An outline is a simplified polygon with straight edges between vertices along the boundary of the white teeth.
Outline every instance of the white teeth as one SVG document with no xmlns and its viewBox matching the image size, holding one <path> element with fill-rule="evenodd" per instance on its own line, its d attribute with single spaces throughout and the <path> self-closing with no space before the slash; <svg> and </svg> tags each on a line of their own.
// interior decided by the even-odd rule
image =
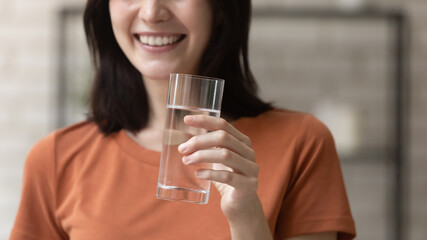
<svg viewBox="0 0 427 240">
<path fill-rule="evenodd" d="M 162 45 L 162 37 L 156 37 L 155 44 L 155 45 L 160 46 L 158 45 Z"/>
<path fill-rule="evenodd" d="M 178 41 L 180 37 L 178 36 L 168 36 L 170 37 L 165 36 L 161 37 L 162 36 L 149 36 L 145 35 L 139 37 L 140 42 L 146 45 L 155 46 L 163 46 L 172 44 Z"/>
<path fill-rule="evenodd" d="M 148 43 L 148 37 L 146 36 L 142 36 L 141 38 L 140 36 L 140 41 L 144 43 Z"/>
<path fill-rule="evenodd" d="M 169 37 L 162 37 L 162 45 L 167 45 L 169 43 L 168 38 Z"/>
<path fill-rule="evenodd" d="M 150 37 L 152 36 L 148 37 L 148 44 L 152 46 L 155 44 L 155 37 Z"/>
</svg>

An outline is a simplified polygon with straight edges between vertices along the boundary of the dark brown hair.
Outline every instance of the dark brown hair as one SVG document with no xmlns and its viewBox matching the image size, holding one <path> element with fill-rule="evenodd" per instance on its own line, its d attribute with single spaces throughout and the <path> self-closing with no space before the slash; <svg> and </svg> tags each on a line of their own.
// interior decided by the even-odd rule
<svg viewBox="0 0 427 240">
<path fill-rule="evenodd" d="M 91 95 L 91 109 L 89 115 L 91 120 L 95 122 L 103 133 L 108 134 L 124 129 L 135 132 L 145 127 L 149 117 L 149 107 L 146 90 L 143 83 L 141 74 L 130 62 L 120 48 L 114 36 L 111 24 L 108 0 L 88 0 L 84 14 L 84 24 L 87 40 L 96 69 L 96 73 Z M 257 97 L 257 86 L 254 78 L 250 70 L 248 59 L 248 42 L 251 12 L 251 0 L 211 0 L 215 18 L 211 38 L 201 60 L 200 68 L 197 74 L 225 79 L 225 85 L 222 106 L 222 115 L 228 118 L 235 119 L 250 116 L 255 116 L 272 108 L 270 104 L 265 103 Z"/>
</svg>

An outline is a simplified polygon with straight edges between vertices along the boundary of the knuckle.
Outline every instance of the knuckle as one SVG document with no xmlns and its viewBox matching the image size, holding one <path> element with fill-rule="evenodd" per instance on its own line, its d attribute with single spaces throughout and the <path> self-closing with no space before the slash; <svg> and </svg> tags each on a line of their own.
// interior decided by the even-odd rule
<svg viewBox="0 0 427 240">
<path fill-rule="evenodd" d="M 253 189 L 254 193 L 257 192 L 258 188 L 258 180 L 255 180 L 253 183 Z"/>
<path fill-rule="evenodd" d="M 224 142 L 227 138 L 227 134 L 226 132 L 222 130 L 218 130 L 217 133 L 217 139 L 219 143 Z"/>
<path fill-rule="evenodd" d="M 201 153 L 198 151 L 194 152 L 192 155 L 192 159 L 193 157 L 194 161 L 198 161 L 201 157 Z"/>
<path fill-rule="evenodd" d="M 191 138 L 189 142 L 189 146 L 193 147 L 197 145 L 199 141 L 198 137 L 196 136 L 195 136 Z"/>
<path fill-rule="evenodd" d="M 257 176 L 258 176 L 259 172 L 259 166 L 255 164 L 253 168 L 254 175 Z"/>
<path fill-rule="evenodd" d="M 251 139 L 247 136 L 245 136 L 244 140 L 245 138 L 244 142 L 247 146 L 251 147 L 252 143 Z"/>
<path fill-rule="evenodd" d="M 227 123 L 227 121 L 226 120 L 222 118 L 218 118 L 218 127 L 223 129 L 224 128 L 226 127 Z"/>
<path fill-rule="evenodd" d="M 250 160 L 254 162 L 256 161 L 256 155 L 255 151 L 251 148 L 250 149 Z"/>
<path fill-rule="evenodd" d="M 221 157 L 223 160 L 224 161 L 226 161 L 230 159 L 231 158 L 231 154 L 230 151 L 224 148 L 223 147 L 220 151 Z"/>
<path fill-rule="evenodd" d="M 251 180 L 250 181 L 253 186 L 258 186 L 258 178 L 251 178 Z"/>
<path fill-rule="evenodd" d="M 254 163 L 256 160 L 256 155 L 255 151 L 251 148 L 251 155 L 252 159 L 251 159 Z"/>
<path fill-rule="evenodd" d="M 221 177 L 221 182 L 227 183 L 231 183 L 233 180 L 233 174 L 230 172 L 222 172 L 221 176 L 220 179 Z"/>
<path fill-rule="evenodd" d="M 250 178 L 250 180 L 249 178 L 247 182 L 248 184 L 250 189 L 251 189 L 255 192 L 257 191 L 258 185 L 258 178 Z"/>
</svg>

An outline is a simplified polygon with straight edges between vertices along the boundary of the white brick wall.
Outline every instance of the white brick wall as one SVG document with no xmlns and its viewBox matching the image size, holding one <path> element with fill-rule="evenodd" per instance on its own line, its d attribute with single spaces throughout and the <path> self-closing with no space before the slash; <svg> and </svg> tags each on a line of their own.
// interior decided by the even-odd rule
<svg viewBox="0 0 427 240">
<path fill-rule="evenodd" d="M 427 231 L 426 227 L 427 217 L 427 174 L 426 176 L 427 166 L 427 74 L 426 65 L 427 67 L 427 24 L 427 2 L 422 0 L 413 0 L 405 6 L 408 12 L 411 16 L 412 30 L 412 42 L 413 48 L 411 52 L 411 58 L 412 62 L 411 75 L 412 80 L 411 87 L 412 94 L 411 99 L 410 116 L 412 125 L 410 131 L 410 147 L 409 151 L 410 157 L 408 167 L 409 182 L 408 187 L 408 207 L 409 205 L 408 239 L 427 239 Z"/>
<path fill-rule="evenodd" d="M 332 99 L 338 99 L 347 103 L 362 107 L 363 126 L 359 132 L 364 142 L 371 146 L 386 142 L 388 137 L 385 133 L 393 128 L 386 116 L 391 117 L 385 108 L 391 88 L 385 84 L 388 80 L 386 60 L 392 57 L 387 39 L 391 29 L 382 23 L 330 23 L 311 21 L 300 21 L 288 20 L 281 23 L 270 23 L 266 27 L 264 21 L 254 22 L 251 58 L 255 73 L 262 85 L 261 92 L 266 98 L 275 100 L 282 106 L 311 111 L 316 107 L 313 103 L 325 97 L 325 93 L 330 94 Z M 427 209 L 425 205 L 427 197 L 427 147 L 427 72 L 425 67 L 427 63 L 427 1 L 364 1 L 368 4 L 391 8 L 403 8 L 410 16 L 412 47 L 410 55 L 411 66 L 410 101 L 410 115 L 411 125 L 408 142 L 410 146 L 405 165 L 406 186 L 405 191 L 405 239 L 421 240 L 427 238 Z M 393 178 L 390 163 L 382 162 L 375 164 L 351 163 L 343 162 L 343 169 L 350 199 L 360 239 L 385 239 L 391 235 L 386 233 L 390 230 L 390 189 Z M 269 1 L 269 4 L 282 4 L 290 7 L 311 5 L 314 1 Z M 330 6 L 338 1 L 316 1 L 317 6 Z M 260 0 L 255 3 L 261 6 L 268 3 Z M 339 78 L 346 84 L 336 83 Z M 258 45 L 266 42 L 270 44 L 262 46 Z"/>
<path fill-rule="evenodd" d="M 361 118 L 369 121 L 361 121 L 360 135 L 366 145 L 382 144 L 388 140 L 383 135 L 392 126 L 384 125 L 386 113 L 383 109 L 389 89 L 385 88 L 387 79 L 385 59 L 390 57 L 388 50 L 384 46 L 390 29 L 382 23 L 351 23 L 303 21 L 299 22 L 293 20 L 286 23 L 266 24 L 254 21 L 254 31 L 264 32 L 252 38 L 251 61 L 256 75 L 263 84 L 261 93 L 269 99 L 277 101 L 279 105 L 306 111 L 316 110 L 313 101 L 318 100 L 326 93 L 330 93 L 332 97 L 352 106 L 363 106 L 362 111 L 358 112 Z M 62 6 L 68 4 L 84 4 L 85 0 L 0 0 L 0 214 L 0 239 L 7 239 L 15 216 L 19 198 L 23 164 L 26 154 L 34 143 L 54 129 L 56 98 L 56 11 Z M 406 203 L 408 218 L 406 239 L 417 240 L 427 239 L 427 208 L 425 204 L 427 197 L 427 147 L 427 69 L 427 4 L 425 0 L 367 0 L 363 2 L 386 7 L 402 7 L 410 14 L 412 27 L 411 76 L 411 119 L 409 159 L 407 163 L 408 185 Z M 376 164 L 343 163 L 343 168 L 360 239 L 385 239 L 388 223 L 387 206 L 391 175 L 388 164 L 380 161 Z M 294 6 L 330 6 L 345 2 L 345 0 L 253 0 L 255 6 L 273 5 Z M 264 46 L 259 44 L 269 35 L 272 45 Z M 283 46 L 284 54 L 280 55 L 271 46 Z M 285 30 L 280 34 L 274 31 L 278 26 Z M 337 84 L 334 79 L 343 79 L 342 84 Z M 285 84 L 278 90 L 278 84 Z"/>
<path fill-rule="evenodd" d="M 19 202 L 23 166 L 26 154 L 34 143 L 53 129 L 54 125 L 55 89 L 55 53 L 56 9 L 68 2 L 59 0 L 16 0 L 12 1 L 0 0 L 0 144 L 0 239 L 7 239 L 11 229 Z M 83 3 L 84 0 L 74 1 L 67 1 L 73 4 Z"/>
</svg>

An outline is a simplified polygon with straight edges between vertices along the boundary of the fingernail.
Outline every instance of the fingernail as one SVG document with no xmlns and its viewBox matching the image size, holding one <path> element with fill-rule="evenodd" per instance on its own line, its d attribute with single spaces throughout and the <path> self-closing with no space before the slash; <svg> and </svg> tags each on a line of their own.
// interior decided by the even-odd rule
<svg viewBox="0 0 427 240">
<path fill-rule="evenodd" d="M 203 171 L 202 170 L 199 170 L 195 171 L 195 176 L 198 177 L 202 177 L 203 175 Z"/>
<path fill-rule="evenodd" d="M 187 147 L 188 147 L 186 143 L 184 143 L 178 146 L 178 151 L 182 153 L 185 153 L 187 149 Z"/>
<path fill-rule="evenodd" d="M 190 123 L 194 121 L 194 116 L 188 115 L 184 117 L 186 122 Z"/>
<path fill-rule="evenodd" d="M 185 156 L 182 158 L 182 162 L 186 165 L 190 163 L 191 163 L 191 156 Z"/>
</svg>

